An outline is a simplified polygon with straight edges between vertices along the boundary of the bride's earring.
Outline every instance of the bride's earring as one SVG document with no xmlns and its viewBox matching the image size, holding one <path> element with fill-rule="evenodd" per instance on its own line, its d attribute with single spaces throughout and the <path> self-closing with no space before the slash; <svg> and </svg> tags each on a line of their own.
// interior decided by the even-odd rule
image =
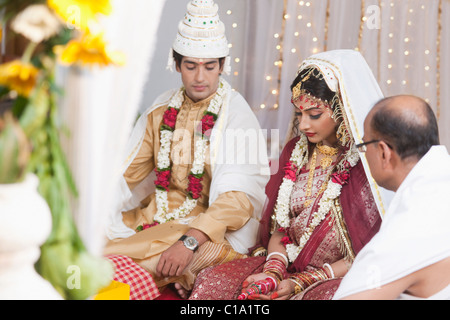
<svg viewBox="0 0 450 320">
<path fill-rule="evenodd" d="M 345 146 L 347 142 L 347 138 L 346 131 L 344 123 L 344 121 L 342 121 L 337 130 L 336 133 L 337 138 L 342 146 Z"/>
</svg>

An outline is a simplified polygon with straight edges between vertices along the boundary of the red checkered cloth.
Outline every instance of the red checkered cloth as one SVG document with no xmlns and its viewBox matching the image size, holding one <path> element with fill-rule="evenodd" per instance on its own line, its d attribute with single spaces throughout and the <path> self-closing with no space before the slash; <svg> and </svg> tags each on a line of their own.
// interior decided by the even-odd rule
<svg viewBox="0 0 450 320">
<path fill-rule="evenodd" d="M 123 283 L 130 285 L 130 300 L 152 300 L 160 296 L 160 293 L 153 279 L 151 274 L 137 264 L 129 257 L 121 255 L 110 255 L 105 256 L 112 261 L 115 267 L 115 271 L 114 280 Z"/>
</svg>

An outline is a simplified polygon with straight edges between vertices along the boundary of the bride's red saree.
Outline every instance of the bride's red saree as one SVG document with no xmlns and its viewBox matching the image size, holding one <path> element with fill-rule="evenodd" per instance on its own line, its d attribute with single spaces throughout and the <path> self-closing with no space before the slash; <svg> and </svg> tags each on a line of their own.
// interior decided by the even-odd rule
<svg viewBox="0 0 450 320">
<path fill-rule="evenodd" d="M 340 213 L 334 214 L 329 213 L 326 218 L 316 228 L 295 261 L 288 268 L 289 273 L 294 273 L 304 271 L 310 263 L 323 239 L 336 223 L 341 232 L 339 237 L 346 257 L 351 260 L 375 234 L 380 226 L 381 218 L 371 192 L 366 175 L 360 160 L 357 165 L 351 169 L 349 181 L 343 185 L 339 201 Z M 236 299 L 241 291 L 242 282 L 251 274 L 261 272 L 266 258 L 262 257 L 252 257 L 231 262 L 203 270 L 198 276 L 190 298 L 203 300 L 208 299 L 218 300 L 223 299 Z M 278 170 L 272 176 L 266 187 L 267 202 L 260 224 L 258 246 L 249 249 L 249 253 L 258 247 L 267 248 L 270 238 L 271 221 L 280 185 L 283 179 L 284 174 L 283 170 Z M 306 299 L 331 299 L 340 282 L 340 279 L 329 279 L 315 284 L 302 293 L 301 298 Z M 289 160 L 298 138 L 293 138 L 285 147 L 279 159 L 280 169 Z M 313 205 L 313 211 L 318 205 L 318 198 Z"/>
</svg>

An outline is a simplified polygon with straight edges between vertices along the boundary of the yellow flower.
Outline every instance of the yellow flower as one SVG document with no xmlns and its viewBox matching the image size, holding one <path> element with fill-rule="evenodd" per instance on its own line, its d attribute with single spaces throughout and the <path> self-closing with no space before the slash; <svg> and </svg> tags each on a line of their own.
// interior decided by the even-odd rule
<svg viewBox="0 0 450 320">
<path fill-rule="evenodd" d="M 120 65 L 124 65 L 124 59 L 121 53 L 117 52 L 113 52 L 108 49 L 102 33 L 92 34 L 88 32 L 83 34 L 79 39 L 74 39 L 70 41 L 64 46 L 59 46 L 55 47 L 55 51 L 59 56 L 60 62 L 65 65 L 71 65 L 75 64 L 86 65 L 93 65 L 106 66 L 111 64 Z"/>
<path fill-rule="evenodd" d="M 5 86 L 15 91 L 20 95 L 28 97 L 33 88 L 35 87 L 39 70 L 30 63 L 25 63 L 19 60 L 16 60 L 6 63 L 0 65 L 0 85 Z"/>
<path fill-rule="evenodd" d="M 47 0 L 47 5 L 51 8 L 65 21 L 76 28 L 80 28 L 84 30 L 87 30 L 89 22 L 96 20 L 98 14 L 109 15 L 113 9 L 109 0 Z"/>
</svg>

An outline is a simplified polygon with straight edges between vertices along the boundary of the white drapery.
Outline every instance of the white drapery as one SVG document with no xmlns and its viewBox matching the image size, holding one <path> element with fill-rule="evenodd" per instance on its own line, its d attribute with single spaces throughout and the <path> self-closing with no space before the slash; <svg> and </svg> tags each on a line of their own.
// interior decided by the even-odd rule
<svg viewBox="0 0 450 320">
<path fill-rule="evenodd" d="M 317 52 L 336 49 L 358 49 L 367 61 L 380 85 L 385 96 L 401 94 L 412 94 L 427 99 L 439 120 L 441 143 L 450 146 L 450 112 L 448 102 L 450 98 L 450 34 L 450 0 L 444 0 L 283 0 L 264 0 L 230 1 L 218 1 L 232 47 L 232 75 L 230 81 L 235 88 L 240 91 L 254 109 L 263 128 L 272 129 L 279 129 L 281 138 L 285 136 L 292 109 L 290 102 L 289 87 L 302 60 Z"/>
<path fill-rule="evenodd" d="M 125 146 L 138 112 L 145 80 L 150 70 L 150 61 L 156 46 L 154 32 L 158 25 L 161 11 L 165 1 L 134 0 L 130 1 L 112 0 L 113 13 L 102 21 L 105 31 L 105 35 L 111 48 L 123 52 L 126 60 L 124 67 L 109 66 L 103 69 L 90 70 L 86 69 L 79 70 L 75 69 L 61 70 L 61 77 L 65 91 L 62 107 L 62 120 L 70 132 L 70 136 L 64 139 L 64 144 L 70 166 L 72 170 L 79 194 L 78 198 L 74 200 L 74 215 L 79 231 L 89 250 L 95 254 L 101 254 L 104 244 L 105 234 L 104 230 L 111 210 L 114 188 L 117 184 Z"/>
</svg>

